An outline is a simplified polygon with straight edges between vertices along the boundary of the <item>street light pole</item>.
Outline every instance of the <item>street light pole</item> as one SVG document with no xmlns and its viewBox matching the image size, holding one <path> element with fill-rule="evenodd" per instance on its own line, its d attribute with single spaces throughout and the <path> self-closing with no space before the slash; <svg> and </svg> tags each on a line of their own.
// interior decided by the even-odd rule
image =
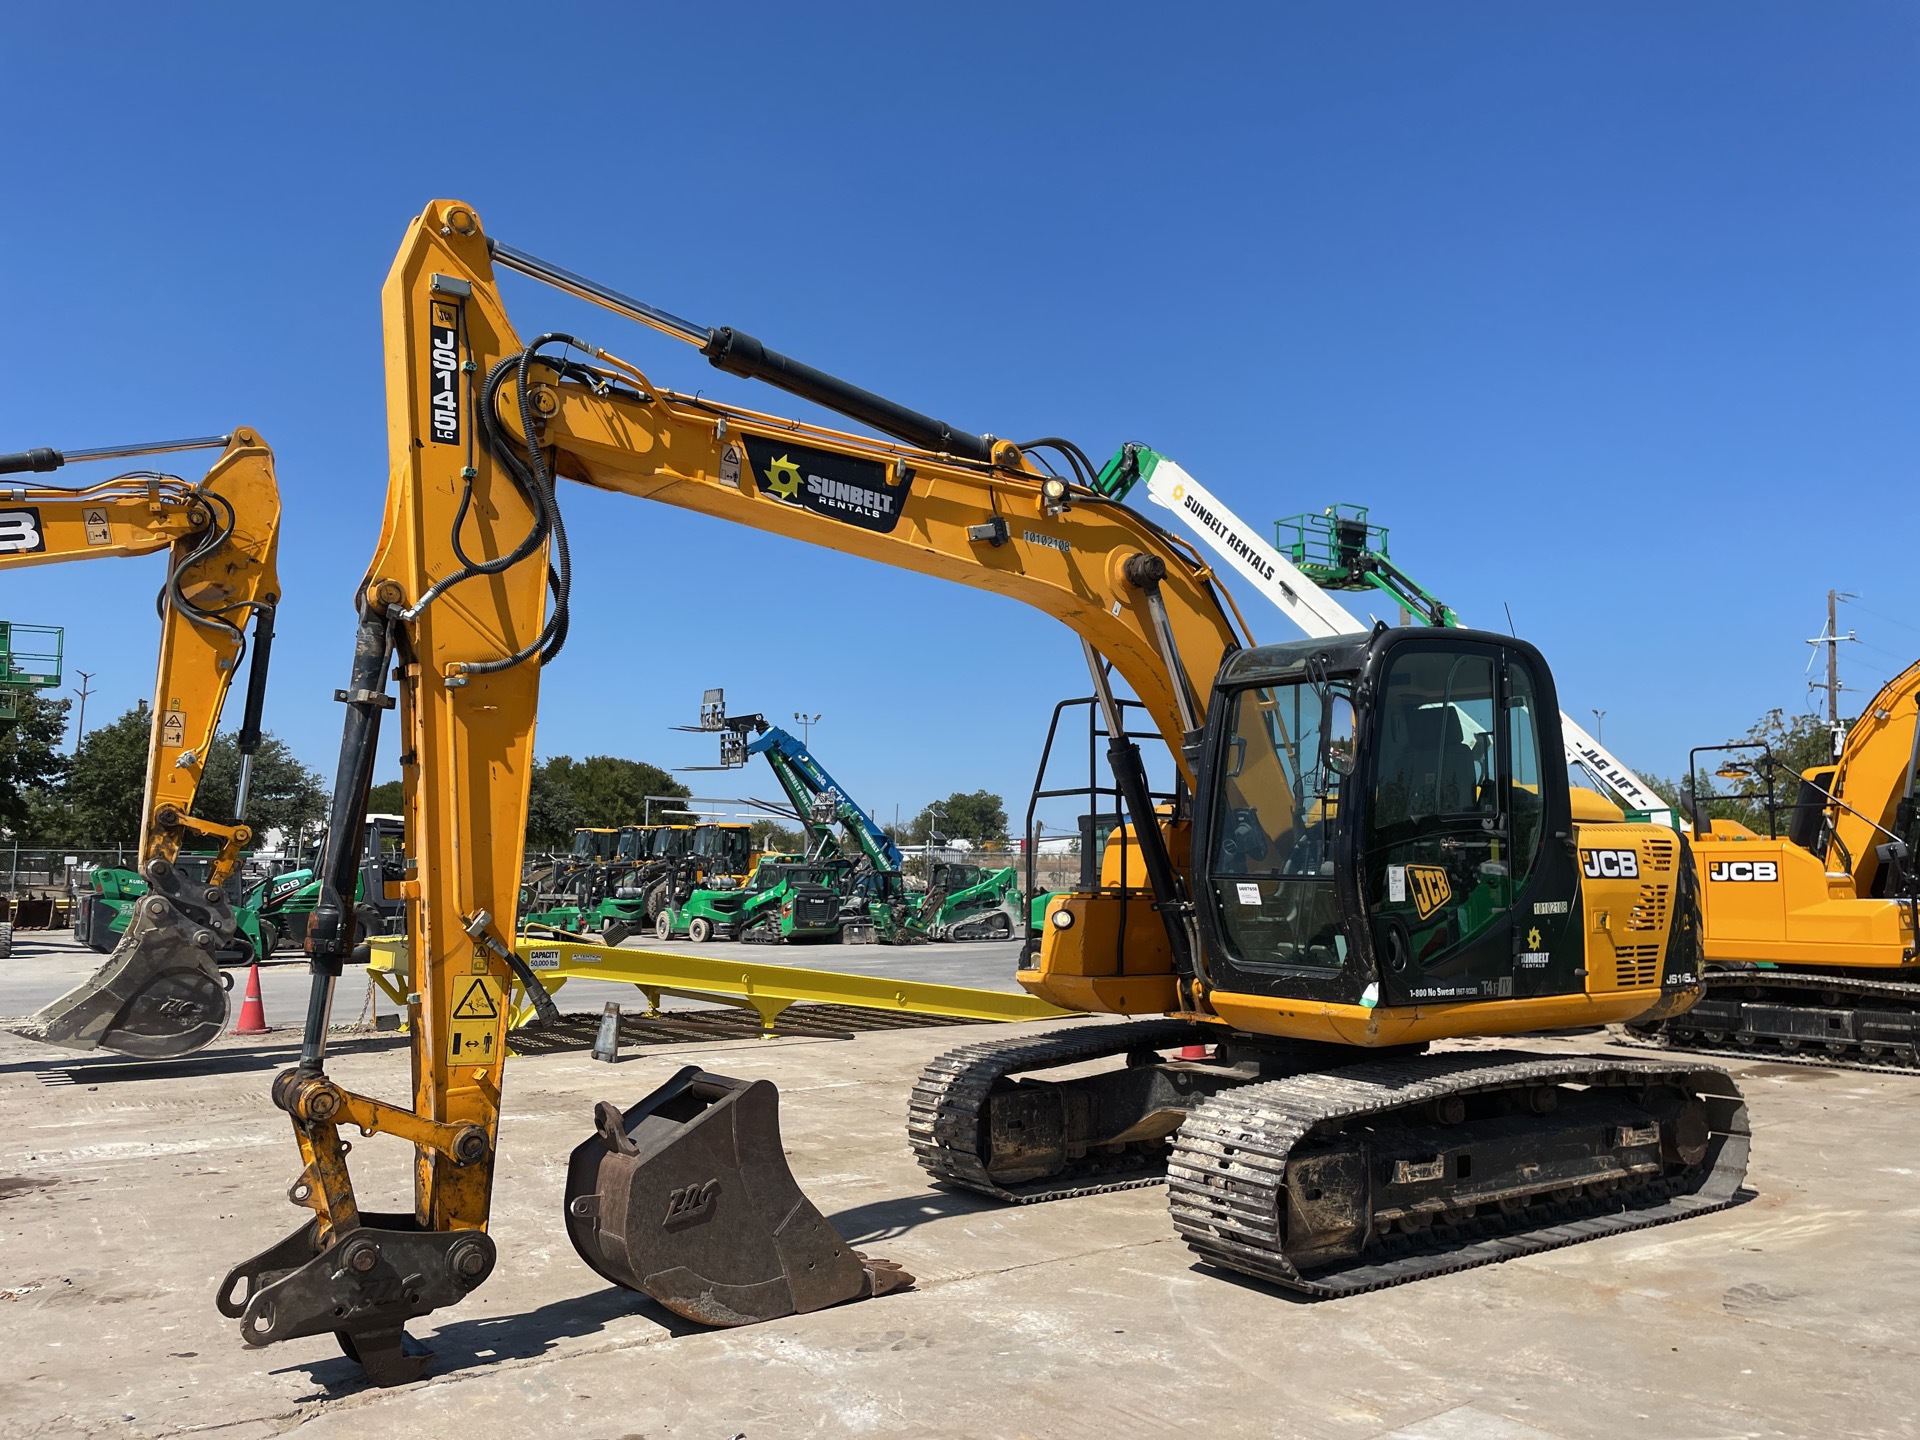
<svg viewBox="0 0 1920 1440">
<path fill-rule="evenodd" d="M 820 721 L 822 715 L 818 713 L 809 716 L 801 712 L 793 712 L 793 717 L 795 721 L 801 724 L 803 731 L 803 745 L 810 746 L 810 729 L 811 725 Z"/>
<path fill-rule="evenodd" d="M 1596 717 L 1596 725 L 1595 740 L 1604 744 L 1604 735 L 1603 728 L 1604 716 L 1607 712 L 1600 709 L 1592 709 L 1591 713 Z"/>
</svg>

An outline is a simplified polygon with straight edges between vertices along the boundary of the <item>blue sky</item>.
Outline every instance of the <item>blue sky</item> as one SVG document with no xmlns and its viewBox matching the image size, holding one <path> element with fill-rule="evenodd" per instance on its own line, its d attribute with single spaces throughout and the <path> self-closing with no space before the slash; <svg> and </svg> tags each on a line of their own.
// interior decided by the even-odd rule
<svg viewBox="0 0 1920 1440">
<path fill-rule="evenodd" d="M 0 228 L 0 448 L 79 447 L 256 425 L 276 448 L 286 505 L 283 611 L 267 724 L 330 777 L 351 638 L 350 592 L 376 537 L 385 478 L 378 289 L 406 221 L 436 195 L 469 200 L 495 236 L 707 324 L 733 324 L 821 367 L 976 431 L 1069 435 L 1098 458 L 1130 438 L 1174 456 L 1251 521 L 1358 500 L 1392 527 L 1395 558 L 1472 620 L 1515 623 L 1550 656 L 1569 711 L 1606 710 L 1605 739 L 1631 765 L 1669 773 L 1770 706 L 1799 707 L 1829 585 L 1860 593 L 1844 675 L 1865 694 L 1920 648 L 1913 565 L 1920 301 L 1920 12 L 1910 5 L 1741 3 L 506 7 L 29 7 L 8 18 L 9 207 Z M 817 711 L 821 758 L 879 815 L 982 784 L 1023 802 L 1051 701 L 1085 686 L 1073 636 L 1013 603 L 648 504 L 574 489 L 562 495 L 575 545 L 574 638 L 545 678 L 540 750 L 710 764 L 709 743 L 666 728 L 692 719 L 705 686 L 778 718 Z M 117 715 L 150 685 L 157 561 L 44 567 L 0 577 L 0 618 L 67 625 L 69 665 L 97 671 L 89 718 Z M 520 332 L 572 326 L 641 362 L 659 381 L 789 410 L 786 398 L 718 375 L 690 351 L 510 276 L 506 294 Z M 771 793 L 768 777 L 689 776 L 709 792 Z M 1285 623 L 1242 594 L 1260 639 L 1292 638 Z"/>
</svg>

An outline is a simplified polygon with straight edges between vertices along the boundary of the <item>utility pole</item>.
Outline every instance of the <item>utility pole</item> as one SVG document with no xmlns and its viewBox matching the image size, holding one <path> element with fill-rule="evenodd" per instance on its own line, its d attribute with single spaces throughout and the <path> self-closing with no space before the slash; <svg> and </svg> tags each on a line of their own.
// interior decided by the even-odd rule
<svg viewBox="0 0 1920 1440">
<path fill-rule="evenodd" d="M 73 693 L 79 697 L 79 707 L 76 730 L 75 747 L 76 752 L 85 732 L 85 707 L 88 696 L 93 693 L 89 682 L 97 672 L 88 672 L 76 670 L 82 681 L 81 686 L 74 689 Z"/>
<path fill-rule="evenodd" d="M 1595 740 L 1604 744 L 1603 722 L 1606 711 L 1597 708 L 1590 711 L 1596 717 L 1596 727 Z"/>
<path fill-rule="evenodd" d="M 822 717 L 819 713 L 808 716 L 800 712 L 793 712 L 793 717 L 795 721 L 801 724 L 803 731 L 803 745 L 810 746 L 810 728 L 812 724 L 819 722 Z"/>
<path fill-rule="evenodd" d="M 1838 646 L 1843 640 L 1858 643 L 1858 636 L 1850 630 L 1845 637 L 1839 636 L 1837 630 L 1837 604 L 1856 597 L 1851 593 L 1830 589 L 1827 593 L 1827 615 L 1824 634 L 1807 641 L 1810 645 L 1827 647 L 1827 675 L 1825 683 L 1833 759 L 1838 759 L 1844 744 L 1844 733 L 1839 710 L 1839 695 L 1842 689 L 1839 678 L 1838 661 Z"/>
</svg>

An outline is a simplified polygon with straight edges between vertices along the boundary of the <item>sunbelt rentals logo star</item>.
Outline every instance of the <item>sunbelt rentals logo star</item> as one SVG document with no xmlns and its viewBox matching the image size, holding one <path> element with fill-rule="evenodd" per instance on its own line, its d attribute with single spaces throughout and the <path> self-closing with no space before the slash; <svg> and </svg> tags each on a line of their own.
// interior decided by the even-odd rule
<svg viewBox="0 0 1920 1440">
<path fill-rule="evenodd" d="M 789 456 L 784 454 L 770 463 L 766 480 L 768 490 L 784 499 L 794 499 L 798 494 L 802 481 L 802 476 L 798 467 Z"/>
</svg>

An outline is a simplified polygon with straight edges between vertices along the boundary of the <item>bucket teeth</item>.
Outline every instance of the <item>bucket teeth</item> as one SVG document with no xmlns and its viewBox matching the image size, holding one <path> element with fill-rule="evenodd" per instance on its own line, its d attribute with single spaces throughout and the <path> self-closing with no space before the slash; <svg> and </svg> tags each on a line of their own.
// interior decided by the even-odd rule
<svg viewBox="0 0 1920 1440">
<path fill-rule="evenodd" d="M 624 1113 L 605 1101 L 595 1107 L 595 1133 L 571 1152 L 564 1211 L 569 1237 L 586 1264 L 614 1284 L 645 1293 L 688 1321 L 711 1326 L 740 1326 L 906 1289 L 914 1278 L 892 1261 L 870 1259 L 853 1250 L 799 1188 L 785 1160 L 779 1128 L 777 1091 L 771 1082 L 734 1080 L 689 1066 Z"/>
</svg>

